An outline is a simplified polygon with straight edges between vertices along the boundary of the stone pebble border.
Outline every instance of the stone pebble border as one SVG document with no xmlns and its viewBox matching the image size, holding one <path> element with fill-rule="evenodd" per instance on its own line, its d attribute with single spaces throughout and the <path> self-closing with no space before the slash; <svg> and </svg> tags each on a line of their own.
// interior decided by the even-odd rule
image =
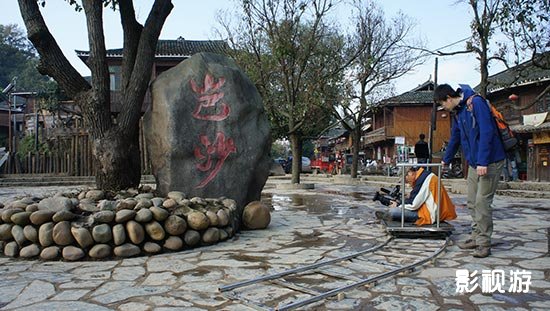
<svg viewBox="0 0 550 311">
<path fill-rule="evenodd" d="M 196 197 L 189 199 L 181 192 L 175 191 L 168 193 L 166 198 L 156 197 L 149 186 L 144 186 L 139 190 L 131 189 L 114 194 L 94 189 L 79 192 L 59 193 L 52 197 L 42 198 L 27 197 L 8 203 L 0 208 L 0 248 L 6 256 L 32 259 L 38 257 L 43 260 L 56 260 L 63 259 L 68 261 L 105 259 L 115 257 L 130 257 L 147 254 L 155 254 L 168 251 L 178 251 L 204 245 L 211 245 L 234 236 L 238 223 L 236 201 L 225 198 L 204 198 Z"/>
</svg>

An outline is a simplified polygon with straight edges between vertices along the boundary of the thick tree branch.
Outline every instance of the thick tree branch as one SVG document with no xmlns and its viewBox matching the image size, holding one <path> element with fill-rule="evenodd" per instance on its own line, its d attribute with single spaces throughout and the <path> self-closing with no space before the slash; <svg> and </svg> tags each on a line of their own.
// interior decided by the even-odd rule
<svg viewBox="0 0 550 311">
<path fill-rule="evenodd" d="M 31 41 L 41 57 L 39 68 L 38 68 L 41 73 L 49 76 L 56 80 L 69 97 L 75 97 L 81 92 L 89 90 L 90 86 L 87 82 L 68 61 L 61 50 L 47 27 L 41 14 L 36 0 L 18 0 L 22 17 L 26 27 L 29 40 Z"/>
<path fill-rule="evenodd" d="M 132 0 L 121 0 L 117 3 L 119 4 L 121 22 L 123 30 L 123 36 L 124 40 L 123 45 L 123 53 L 121 71 L 121 78 L 122 84 L 121 89 L 124 94 L 129 84 L 136 58 L 139 41 L 143 27 L 142 25 L 138 23 L 135 17 L 135 12 L 133 2 Z"/>
<path fill-rule="evenodd" d="M 135 61 L 130 79 L 122 105 L 122 110 L 119 119 L 119 123 L 122 131 L 132 131 L 139 120 L 141 113 L 141 107 L 150 79 L 143 79 L 143 77 L 151 77 L 153 63 L 155 55 L 157 42 L 162 28 L 173 7 L 171 0 L 155 0 L 140 37 Z"/>
<path fill-rule="evenodd" d="M 90 55 L 88 59 L 88 66 L 91 70 L 92 80 L 93 100 L 91 100 L 88 107 L 82 107 L 89 110 L 86 114 L 88 121 L 98 131 L 100 137 L 111 127 L 110 106 L 109 77 L 109 73 L 106 58 L 105 40 L 103 30 L 103 21 L 102 17 L 103 5 L 102 1 L 98 0 L 83 0 L 82 5 L 84 9 L 86 18 L 90 51 Z"/>
</svg>

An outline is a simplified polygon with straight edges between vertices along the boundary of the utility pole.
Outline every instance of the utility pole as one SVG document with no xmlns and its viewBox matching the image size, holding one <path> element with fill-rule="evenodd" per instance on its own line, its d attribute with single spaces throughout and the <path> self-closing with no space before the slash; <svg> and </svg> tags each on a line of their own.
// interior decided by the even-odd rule
<svg viewBox="0 0 550 311">
<path fill-rule="evenodd" d="M 432 163 L 433 151 L 434 131 L 436 130 L 437 112 L 437 106 L 435 102 L 435 100 L 432 104 L 432 110 L 430 126 L 429 139 L 429 163 Z M 438 63 L 438 59 L 436 56 L 435 60 L 434 77 L 434 90 L 436 86 L 437 88 L 437 83 Z"/>
</svg>

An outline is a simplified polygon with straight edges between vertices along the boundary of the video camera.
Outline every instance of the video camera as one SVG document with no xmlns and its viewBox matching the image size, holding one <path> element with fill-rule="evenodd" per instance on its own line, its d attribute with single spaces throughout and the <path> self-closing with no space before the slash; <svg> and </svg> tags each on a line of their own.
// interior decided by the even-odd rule
<svg viewBox="0 0 550 311">
<path fill-rule="evenodd" d="M 391 203 L 391 201 L 395 201 L 399 204 L 401 204 L 401 198 L 400 185 L 397 185 L 391 190 L 382 187 L 379 191 L 377 191 L 373 199 L 373 201 L 381 201 L 379 202 L 388 207 Z"/>
</svg>

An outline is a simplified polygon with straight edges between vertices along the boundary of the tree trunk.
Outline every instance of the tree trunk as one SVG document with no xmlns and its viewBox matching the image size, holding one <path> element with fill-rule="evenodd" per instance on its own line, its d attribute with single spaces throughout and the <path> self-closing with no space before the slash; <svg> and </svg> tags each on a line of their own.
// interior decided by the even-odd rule
<svg viewBox="0 0 550 311">
<path fill-rule="evenodd" d="M 96 184 L 99 189 L 118 191 L 117 190 L 135 187 L 139 186 L 141 175 L 141 170 L 139 140 L 139 131 L 137 128 L 131 135 L 124 135 L 117 131 L 109 131 L 105 136 L 98 138 L 93 138 L 93 150 L 96 166 Z"/>
<path fill-rule="evenodd" d="M 301 139 L 298 134 L 294 133 L 290 135 L 291 148 L 292 152 L 292 174 L 291 183 L 300 184 L 301 161 L 302 153 Z"/>
<path fill-rule="evenodd" d="M 351 174 L 351 178 L 357 178 L 358 162 L 360 143 L 361 132 L 361 128 L 360 123 L 358 127 L 357 125 L 352 132 L 352 145 L 353 143 L 352 152 L 353 152 L 352 159 Z"/>
</svg>

